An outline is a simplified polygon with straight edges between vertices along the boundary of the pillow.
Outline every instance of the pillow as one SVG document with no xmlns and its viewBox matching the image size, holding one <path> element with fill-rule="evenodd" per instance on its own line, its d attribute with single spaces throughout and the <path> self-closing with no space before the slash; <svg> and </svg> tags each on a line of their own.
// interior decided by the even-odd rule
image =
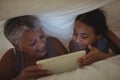
<svg viewBox="0 0 120 80">
<path fill-rule="evenodd" d="M 71 72 L 66 72 L 61 74 L 57 74 L 46 77 L 40 78 L 36 80 L 120 80 L 120 55 L 117 56 L 113 57 L 103 60 L 99 61 L 98 61 L 92 64 L 81 68 L 77 68 L 77 69 Z"/>
<path fill-rule="evenodd" d="M 7 50 L 13 47 L 11 43 L 7 40 L 3 33 L 3 26 L 5 25 L 3 25 L 5 21 L 1 21 L 0 24 L 0 60 L 1 58 Z"/>
</svg>

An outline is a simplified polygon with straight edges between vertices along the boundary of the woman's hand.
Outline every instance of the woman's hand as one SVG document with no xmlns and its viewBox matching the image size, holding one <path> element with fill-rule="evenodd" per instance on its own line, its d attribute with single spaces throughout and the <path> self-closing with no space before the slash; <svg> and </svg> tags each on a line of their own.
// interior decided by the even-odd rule
<svg viewBox="0 0 120 80">
<path fill-rule="evenodd" d="M 89 65 L 90 64 L 96 61 L 102 60 L 107 58 L 113 56 L 113 55 L 106 53 L 101 52 L 101 51 L 96 48 L 91 46 L 90 44 L 88 47 L 90 50 L 90 52 L 86 55 L 81 58 L 78 58 L 78 62 L 80 65 L 81 66 Z"/>
<path fill-rule="evenodd" d="M 51 74 L 50 71 L 46 70 L 42 70 L 41 67 L 43 66 L 39 65 L 34 65 L 36 66 L 31 66 L 26 68 L 21 72 L 19 76 L 12 80 L 29 80 L 36 79 L 41 77 L 50 75 Z"/>
</svg>

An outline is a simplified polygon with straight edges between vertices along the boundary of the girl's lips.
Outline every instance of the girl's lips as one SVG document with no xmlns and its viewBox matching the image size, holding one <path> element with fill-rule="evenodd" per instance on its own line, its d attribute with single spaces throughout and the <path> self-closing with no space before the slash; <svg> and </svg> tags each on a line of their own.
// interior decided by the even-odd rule
<svg viewBox="0 0 120 80">
<path fill-rule="evenodd" d="M 85 45 L 79 45 L 77 46 L 81 49 L 86 49 L 88 47 Z"/>
</svg>

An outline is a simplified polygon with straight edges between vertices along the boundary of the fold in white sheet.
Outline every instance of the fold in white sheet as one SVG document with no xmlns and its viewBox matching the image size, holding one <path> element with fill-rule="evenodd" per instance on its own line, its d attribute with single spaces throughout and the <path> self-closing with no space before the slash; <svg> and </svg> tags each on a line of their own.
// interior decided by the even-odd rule
<svg viewBox="0 0 120 80">
<path fill-rule="evenodd" d="M 94 63 L 88 66 L 84 66 L 86 67 L 76 69 L 75 71 L 63 73 L 62 74 L 54 75 L 46 77 L 39 79 L 37 80 L 120 80 L 120 55 L 113 57 L 100 61 Z"/>
</svg>

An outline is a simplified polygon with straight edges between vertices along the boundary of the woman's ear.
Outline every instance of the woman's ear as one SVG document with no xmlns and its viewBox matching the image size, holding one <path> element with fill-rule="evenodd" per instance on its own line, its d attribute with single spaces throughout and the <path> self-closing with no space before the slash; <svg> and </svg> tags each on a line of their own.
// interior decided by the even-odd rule
<svg viewBox="0 0 120 80">
<path fill-rule="evenodd" d="M 22 46 L 20 45 L 13 44 L 16 49 L 22 52 Z"/>
</svg>

